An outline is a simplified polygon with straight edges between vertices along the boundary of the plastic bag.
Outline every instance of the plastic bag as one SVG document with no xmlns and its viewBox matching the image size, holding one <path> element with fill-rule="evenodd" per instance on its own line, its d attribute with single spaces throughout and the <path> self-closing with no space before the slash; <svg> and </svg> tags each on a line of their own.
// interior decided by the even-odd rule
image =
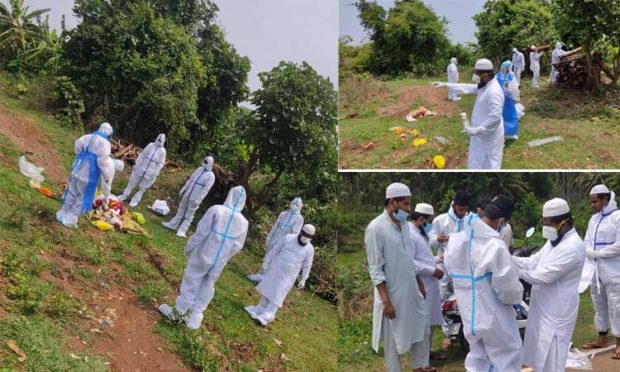
<svg viewBox="0 0 620 372">
<path fill-rule="evenodd" d="M 122 172 L 124 169 L 125 165 L 123 161 L 118 159 L 113 159 L 114 166 L 116 171 L 118 172 Z"/>
<path fill-rule="evenodd" d="M 525 108 L 521 103 L 517 103 L 515 106 L 517 111 L 518 117 L 518 119 L 521 119 L 525 114 Z"/>
<path fill-rule="evenodd" d="M 511 81 L 506 84 L 506 91 L 510 98 L 512 98 L 515 102 L 519 102 L 520 100 L 520 92 L 518 84 L 516 81 Z"/>
<path fill-rule="evenodd" d="M 21 173 L 33 181 L 39 186 L 43 182 L 45 178 L 42 174 L 43 168 L 38 167 L 26 159 L 24 155 L 19 158 L 19 168 Z"/>
<path fill-rule="evenodd" d="M 156 200 L 150 208 L 150 209 L 163 216 L 167 215 L 170 211 L 170 210 L 165 200 Z"/>
<path fill-rule="evenodd" d="M 568 356 L 565 367 L 569 368 L 581 370 L 592 370 L 592 364 L 589 355 L 575 348 L 568 351 Z"/>
<path fill-rule="evenodd" d="M 102 231 L 109 231 L 114 229 L 114 226 L 111 224 L 105 221 L 100 220 L 96 220 L 96 221 L 91 222 L 93 226 Z"/>
<path fill-rule="evenodd" d="M 142 213 L 136 212 L 132 212 L 132 220 L 133 220 L 139 224 L 142 225 L 145 223 L 145 219 Z"/>
</svg>

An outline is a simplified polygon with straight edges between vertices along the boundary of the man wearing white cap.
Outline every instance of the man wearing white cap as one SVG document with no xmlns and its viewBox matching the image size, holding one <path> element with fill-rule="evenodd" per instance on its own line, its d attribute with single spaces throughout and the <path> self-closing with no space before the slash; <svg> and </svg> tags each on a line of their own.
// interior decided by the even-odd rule
<svg viewBox="0 0 620 372">
<path fill-rule="evenodd" d="M 432 82 L 433 87 L 447 87 L 457 93 L 470 94 L 477 94 L 471 118 L 471 125 L 462 132 L 471 137 L 469 146 L 468 163 L 468 169 L 500 169 L 503 157 L 504 141 L 504 126 L 503 119 L 504 93 L 500 85 L 495 78 L 492 61 L 486 59 L 480 59 L 475 63 L 473 80 L 478 84 L 459 84 Z"/>
<path fill-rule="evenodd" d="M 411 220 L 409 228 L 412 242 L 414 249 L 413 258 L 417 266 L 420 267 L 420 277 L 424 286 L 426 294 L 426 306 L 430 336 L 428 341 L 432 340 L 432 326 L 443 325 L 443 319 L 441 305 L 442 304 L 439 287 L 439 280 L 444 276 L 444 272 L 439 268 L 430 246 L 428 233 L 431 231 L 432 227 L 431 221 L 434 214 L 434 209 L 432 205 L 425 203 L 419 203 L 415 207 Z M 441 359 L 446 358 L 438 354 L 430 352 L 429 356 L 434 359 Z"/>
<path fill-rule="evenodd" d="M 591 294 L 595 313 L 594 324 L 599 336 L 597 341 L 585 344 L 581 348 L 590 349 L 606 347 L 608 343 L 607 336 L 609 329 L 616 338 L 616 347 L 611 359 L 620 359 L 620 215 L 615 198 L 615 193 L 609 190 L 606 186 L 601 184 L 593 187 L 590 193 L 590 205 L 595 213 L 590 219 L 584 241 L 586 249 L 587 263 L 584 267 L 583 273 L 589 277 L 584 279 L 592 282 Z M 587 266 L 591 266 L 591 270 L 587 270 Z"/>
<path fill-rule="evenodd" d="M 521 78 L 521 74 L 525 67 L 525 63 L 524 54 L 520 52 L 515 48 L 513 48 L 512 60 L 513 70 L 518 83 L 519 83 L 520 86 Z"/>
<path fill-rule="evenodd" d="M 532 82 L 531 84 L 532 88 L 539 88 L 538 82 L 540 75 L 540 59 L 544 52 L 539 52 L 534 44 L 529 48 L 531 49 L 530 56 L 530 69 L 533 74 Z"/>
<path fill-rule="evenodd" d="M 310 242 L 315 234 L 315 227 L 310 224 L 305 224 L 299 233 L 288 234 L 278 241 L 278 245 L 269 252 L 270 265 L 265 273 L 263 278 L 256 288 L 261 295 L 261 301 L 255 306 L 248 306 L 244 308 L 251 317 L 259 322 L 262 326 L 266 326 L 275 319 L 276 313 L 283 303 L 301 272 L 302 276 L 297 288 L 304 288 L 312 267 L 314 252 L 314 247 Z"/>
<path fill-rule="evenodd" d="M 399 355 L 410 352 L 414 371 L 433 371 L 433 368 L 426 368 L 429 364 L 429 328 L 427 324 L 426 308 L 421 281 L 417 275 L 421 271 L 412 258 L 413 251 L 407 218 L 410 212 L 411 193 L 408 187 L 401 183 L 392 183 L 387 187 L 383 213 L 374 219 L 367 227 L 364 238 L 369 272 L 374 287 L 374 302 L 372 347 L 378 353 L 380 339 L 384 340 L 384 357 L 388 371 L 401 371 Z"/>
<path fill-rule="evenodd" d="M 521 368 L 521 340 L 513 305 L 521 303 L 523 288 L 519 281 L 517 269 L 512 265 L 510 255 L 497 230 L 505 220 L 509 219 L 515 208 L 512 199 L 501 195 L 494 198 L 486 205 L 483 218 L 473 213 L 466 218 L 467 229 L 452 235 L 447 245 L 444 262 L 447 272 L 453 278 L 455 294 L 463 322 L 463 332 L 470 345 L 470 350 L 465 359 L 465 367 L 467 371 L 488 371 L 519 372 Z"/>
<path fill-rule="evenodd" d="M 559 197 L 546 202 L 543 207 L 543 237 L 548 240 L 541 250 L 531 257 L 512 257 L 513 262 L 519 267 L 519 277 L 532 285 L 532 290 L 523 350 L 524 363 L 535 370 L 547 372 L 564 371 L 571 337 L 573 332 L 578 313 L 579 301 L 578 289 L 585 258 L 585 249 L 583 241 L 576 232 L 568 203 Z"/>
</svg>

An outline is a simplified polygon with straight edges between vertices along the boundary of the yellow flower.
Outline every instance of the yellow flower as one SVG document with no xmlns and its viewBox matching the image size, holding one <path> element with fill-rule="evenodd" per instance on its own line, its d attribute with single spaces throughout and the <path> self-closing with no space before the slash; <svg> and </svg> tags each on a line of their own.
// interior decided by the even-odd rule
<svg viewBox="0 0 620 372">
<path fill-rule="evenodd" d="M 420 138 L 413 140 L 413 147 L 417 148 L 418 147 L 427 143 L 429 141 L 425 138 Z"/>
<path fill-rule="evenodd" d="M 445 167 L 446 163 L 446 159 L 441 155 L 437 155 L 433 157 L 433 162 L 437 169 L 442 169 Z"/>
</svg>

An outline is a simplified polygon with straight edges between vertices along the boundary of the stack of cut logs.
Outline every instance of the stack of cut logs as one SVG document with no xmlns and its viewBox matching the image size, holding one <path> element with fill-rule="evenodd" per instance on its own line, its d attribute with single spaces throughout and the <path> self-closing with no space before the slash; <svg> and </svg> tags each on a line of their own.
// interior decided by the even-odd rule
<svg viewBox="0 0 620 372">
<path fill-rule="evenodd" d="M 143 149 L 133 144 L 124 145 L 119 141 L 115 140 L 111 140 L 111 150 L 112 156 L 116 159 L 122 160 L 125 164 L 133 167 L 139 155 L 143 150 Z M 165 166 L 167 170 L 173 172 L 178 171 L 181 167 L 178 163 L 167 160 Z"/>
<path fill-rule="evenodd" d="M 215 176 L 215 182 L 209 194 L 220 203 L 225 199 L 228 192 L 231 188 L 237 185 L 233 173 L 228 172 L 220 166 L 214 163 L 213 172 Z M 122 160 L 125 164 L 133 167 L 139 155 L 143 150 L 143 149 L 133 144 L 124 145 L 119 141 L 115 140 L 111 140 L 111 148 L 112 156 L 117 159 Z M 170 172 L 175 172 L 181 169 L 181 164 L 168 160 L 166 162 L 166 169 Z"/>
<path fill-rule="evenodd" d="M 583 88 L 586 84 L 588 73 L 586 58 L 586 54 L 582 52 L 582 48 L 577 48 L 575 50 L 568 52 L 560 58 L 560 62 L 555 65 L 555 66 L 559 73 L 558 78 L 558 83 L 570 88 Z M 596 70 L 593 75 L 596 76 L 600 75 L 601 65 L 600 55 L 595 53 L 592 55 L 593 67 Z"/>
</svg>

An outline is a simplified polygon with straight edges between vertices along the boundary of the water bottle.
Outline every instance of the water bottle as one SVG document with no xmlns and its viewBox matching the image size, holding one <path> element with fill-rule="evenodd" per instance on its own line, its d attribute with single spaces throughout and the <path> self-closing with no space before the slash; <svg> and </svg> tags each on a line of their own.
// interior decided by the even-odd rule
<svg viewBox="0 0 620 372">
<path fill-rule="evenodd" d="M 461 112 L 463 113 L 460 113 L 461 118 L 463 122 L 464 129 L 466 130 L 470 127 L 470 123 L 468 119 L 467 118 L 467 114 L 465 112 Z"/>
</svg>

